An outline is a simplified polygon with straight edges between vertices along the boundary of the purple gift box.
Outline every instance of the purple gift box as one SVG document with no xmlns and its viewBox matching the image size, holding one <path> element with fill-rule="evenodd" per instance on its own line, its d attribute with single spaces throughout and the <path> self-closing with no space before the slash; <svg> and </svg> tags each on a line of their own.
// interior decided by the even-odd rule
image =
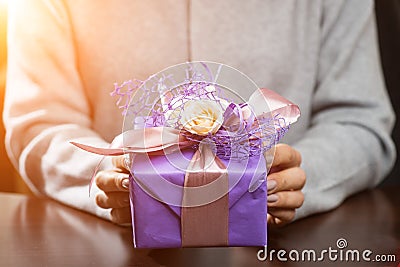
<svg viewBox="0 0 400 267">
<path fill-rule="evenodd" d="M 194 154 L 195 149 L 185 149 L 167 156 L 163 155 L 150 156 L 143 154 L 136 154 L 133 159 L 132 168 L 135 178 L 131 178 L 131 204 L 133 235 L 133 241 L 136 248 L 169 248 L 182 246 L 181 227 L 181 208 L 179 204 L 182 198 L 185 175 L 185 166 Z M 266 163 L 263 154 L 251 157 L 246 160 L 234 160 L 220 159 L 227 167 L 229 186 L 228 198 L 229 202 L 228 235 L 228 246 L 265 246 L 267 239 L 266 218 L 267 214 L 266 185 Z M 208 218 L 206 223 L 213 224 L 220 223 L 218 218 Z M 165 181 L 179 186 L 166 189 Z"/>
<path fill-rule="evenodd" d="M 241 73 L 227 66 L 214 63 L 195 62 L 177 65 L 151 76 L 143 82 L 128 81 L 116 86 L 112 94 L 118 97 L 117 104 L 123 109 L 124 121 L 123 132 L 114 138 L 109 148 L 100 148 L 74 142 L 72 144 L 89 152 L 107 156 L 117 156 L 128 154 L 131 158 L 130 195 L 134 246 L 140 248 L 161 248 L 217 246 L 265 246 L 267 241 L 267 190 L 266 185 L 267 165 L 264 153 L 273 156 L 273 147 L 289 129 L 290 124 L 296 122 L 300 114 L 299 107 L 271 90 L 264 88 L 252 88 L 256 85 Z M 238 90 L 254 90 L 247 102 L 230 92 L 231 84 Z M 246 83 L 230 83 L 235 76 Z M 199 202 L 193 201 L 199 196 L 205 199 Z M 129 97 L 125 103 L 121 102 L 125 97 Z"/>
</svg>

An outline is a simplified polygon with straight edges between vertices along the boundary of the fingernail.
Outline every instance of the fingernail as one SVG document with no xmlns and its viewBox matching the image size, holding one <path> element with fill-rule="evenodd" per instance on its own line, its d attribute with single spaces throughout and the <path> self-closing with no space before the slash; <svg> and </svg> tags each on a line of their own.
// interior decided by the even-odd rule
<svg viewBox="0 0 400 267">
<path fill-rule="evenodd" d="M 268 195 L 267 198 L 267 202 L 270 203 L 276 202 L 278 199 L 278 195 L 274 194 L 270 194 L 272 195 Z"/>
<path fill-rule="evenodd" d="M 127 173 L 120 173 L 119 176 L 120 179 L 124 179 L 129 178 L 129 174 Z"/>
<path fill-rule="evenodd" d="M 127 178 L 125 178 L 123 179 L 121 184 L 123 188 L 128 189 L 129 189 L 129 179 Z"/>
<path fill-rule="evenodd" d="M 274 190 L 276 188 L 277 184 L 276 180 L 267 180 L 267 190 L 270 191 Z"/>
</svg>

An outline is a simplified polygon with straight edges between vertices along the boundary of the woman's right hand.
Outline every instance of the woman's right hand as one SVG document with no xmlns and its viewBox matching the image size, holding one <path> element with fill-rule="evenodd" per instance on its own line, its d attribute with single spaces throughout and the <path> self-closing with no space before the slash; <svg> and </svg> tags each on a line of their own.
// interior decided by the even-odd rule
<svg viewBox="0 0 400 267">
<path fill-rule="evenodd" d="M 131 223 L 129 188 L 129 176 L 130 172 L 125 163 L 125 156 L 119 156 L 113 157 L 112 161 L 114 168 L 110 170 L 106 170 L 98 172 L 95 178 L 96 184 L 101 191 L 96 196 L 96 204 L 100 207 L 106 209 L 111 209 L 110 213 L 112 222 L 122 225 Z"/>
</svg>

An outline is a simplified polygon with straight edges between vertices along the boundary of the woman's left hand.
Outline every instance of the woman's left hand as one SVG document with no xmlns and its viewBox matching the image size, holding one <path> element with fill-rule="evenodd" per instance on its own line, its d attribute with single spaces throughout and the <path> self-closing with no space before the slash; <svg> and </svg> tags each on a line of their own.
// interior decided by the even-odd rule
<svg viewBox="0 0 400 267">
<path fill-rule="evenodd" d="M 290 146 L 285 144 L 278 144 L 276 147 L 274 158 L 270 171 L 267 178 L 268 194 L 267 199 L 268 210 L 267 221 L 269 225 L 275 225 L 279 226 L 284 225 L 290 222 L 294 219 L 296 209 L 302 206 L 304 200 L 304 196 L 301 190 L 304 186 L 306 181 L 306 175 L 303 169 L 300 167 L 301 163 L 301 154 L 296 150 Z"/>
</svg>

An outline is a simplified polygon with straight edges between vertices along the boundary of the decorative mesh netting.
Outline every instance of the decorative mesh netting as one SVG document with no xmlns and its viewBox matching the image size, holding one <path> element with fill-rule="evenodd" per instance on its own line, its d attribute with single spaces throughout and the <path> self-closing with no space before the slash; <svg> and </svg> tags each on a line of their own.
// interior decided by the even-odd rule
<svg viewBox="0 0 400 267">
<path fill-rule="evenodd" d="M 239 158 L 255 156 L 268 150 L 278 142 L 288 130 L 289 126 L 279 114 L 272 116 L 267 103 L 265 107 L 266 112 L 256 117 L 254 114 L 246 119 L 239 119 L 239 123 L 234 129 L 223 123 L 220 129 L 214 134 L 210 133 L 206 136 L 200 136 L 182 129 L 181 118 L 185 108 L 185 103 L 194 100 L 209 100 L 213 101 L 225 109 L 224 120 L 229 112 L 233 116 L 240 116 L 241 108 L 248 107 L 246 103 L 235 103 L 233 95 L 229 94 L 230 90 L 214 82 L 219 74 L 220 69 L 216 70 L 216 75 L 212 75 L 207 65 L 203 64 L 205 71 L 197 71 L 189 64 L 175 73 L 162 72 L 151 76 L 146 81 L 132 80 L 126 81 L 119 85 L 115 83 L 115 88 L 111 95 L 117 97 L 117 104 L 122 110 L 122 114 L 125 118 L 124 129 L 128 129 L 148 127 L 169 127 L 181 129 L 181 134 L 185 135 L 187 139 L 195 142 L 193 148 L 197 148 L 200 142 L 207 142 L 213 145 L 216 155 L 221 158 Z M 230 108 L 225 107 L 227 102 Z"/>
</svg>

